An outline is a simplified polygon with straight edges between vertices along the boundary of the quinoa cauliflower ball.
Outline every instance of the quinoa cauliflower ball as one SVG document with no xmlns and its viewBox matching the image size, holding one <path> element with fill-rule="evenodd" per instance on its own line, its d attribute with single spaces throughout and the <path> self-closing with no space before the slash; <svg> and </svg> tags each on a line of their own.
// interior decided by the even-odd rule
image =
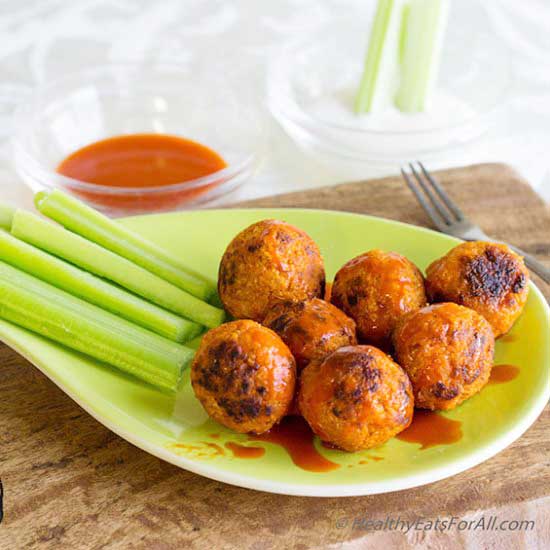
<svg viewBox="0 0 550 550">
<path fill-rule="evenodd" d="M 451 410 L 481 390 L 489 380 L 493 362 L 494 346 L 494 336 L 490 325 L 483 317 L 473 310 L 453 303 L 442 303 L 426 307 L 403 318 L 394 332 L 394 342 L 396 359 L 409 376 L 413 387 L 416 407 L 434 410 Z"/>
<path fill-rule="evenodd" d="M 323 261 L 318 246 L 305 232 L 285 222 L 274 220 L 264 220 L 251 225 L 236 236 L 227 248 L 220 263 L 218 283 L 219 296 L 226 310 L 235 318 L 247 318 L 261 322 L 271 306 L 280 301 L 300 301 L 324 295 L 325 273 Z"/>
<path fill-rule="evenodd" d="M 413 416 L 414 401 L 411 384 L 405 372 L 387 354 L 372 346 L 361 345 L 343 347 L 332 353 L 321 362 L 315 361 L 311 363 L 301 373 L 298 399 L 300 411 L 312 429 L 322 440 L 347 451 L 356 451 L 379 446 L 409 426 Z"/>
<path fill-rule="evenodd" d="M 210 417 L 227 427 L 238 432 L 260 434 L 267 431 L 287 413 L 294 397 L 296 378 L 296 368 L 294 359 L 288 348 L 276 333 L 250 320 L 240 320 L 227 323 L 207 332 L 202 340 L 191 367 L 191 379 L 193 390 Z"/>
<path fill-rule="evenodd" d="M 504 244 L 477 241 L 463 243 L 455 247 L 443 257 L 432 263 L 427 270 L 426 291 L 431 302 L 454 302 L 472 308 L 485 317 L 493 327 L 495 337 L 499 337 L 509 331 L 523 310 L 528 294 L 529 273 L 521 257 Z"/>
<path fill-rule="evenodd" d="M 321 299 L 316 298 L 303 302 L 287 302 L 279 303 L 269 310 L 263 324 L 278 333 L 289 348 L 295 358 L 299 372 L 313 360 L 322 359 L 340 347 L 356 344 L 355 322 L 333 305 Z"/>
<path fill-rule="evenodd" d="M 426 305 L 426 298 L 422 274 L 416 266 L 406 258 L 394 252 L 386 252 L 376 249 L 365 253 L 347 262 L 337 273 L 332 288 L 331 302 L 356 321 L 359 340 L 388 350 L 391 344 L 391 333 L 400 317 L 409 312 L 414 311 Z"/>
</svg>

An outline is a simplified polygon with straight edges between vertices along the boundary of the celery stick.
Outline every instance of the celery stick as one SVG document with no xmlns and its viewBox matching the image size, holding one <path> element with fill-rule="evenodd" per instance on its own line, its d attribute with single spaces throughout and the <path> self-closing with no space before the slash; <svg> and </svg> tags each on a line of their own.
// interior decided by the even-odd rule
<svg viewBox="0 0 550 550">
<path fill-rule="evenodd" d="M 428 108 L 439 68 L 444 35 L 448 17 L 449 7 L 449 0 L 411 0 L 408 10 L 406 26 L 404 31 L 401 81 L 395 99 L 396 106 L 403 112 L 422 112 Z"/>
<path fill-rule="evenodd" d="M 9 233 L 0 231 L 0 259 L 44 281 L 133 322 L 175 341 L 184 342 L 193 338 L 201 332 L 201 326 L 178 316 L 100 278 L 78 268 L 16 238 Z"/>
<path fill-rule="evenodd" d="M 0 204 L 0 228 L 10 231 L 11 227 L 13 218 L 15 212 L 15 208 L 4 204 Z"/>
<path fill-rule="evenodd" d="M 160 388 L 176 390 L 180 381 L 182 369 L 190 363 L 193 351 L 116 316 L 60 290 L 5 263 L 0 261 L 0 317 L 114 366 Z"/>
<path fill-rule="evenodd" d="M 224 311 L 208 304 L 124 258 L 100 246 L 28 212 L 18 209 L 13 217 L 12 232 L 14 236 L 99 276 L 110 280 L 160 306 L 207 327 L 212 328 L 222 323 L 225 317 Z"/>
<path fill-rule="evenodd" d="M 88 239 L 105 248 L 122 256 L 195 296 L 207 301 L 215 293 L 215 287 L 213 283 L 184 266 L 161 248 L 140 236 L 119 223 L 110 219 L 77 199 L 66 194 L 57 189 L 50 192 L 43 191 L 35 194 L 35 205 L 42 214 L 58 222 L 66 228 Z"/>
<path fill-rule="evenodd" d="M 397 87 L 399 70 L 399 52 L 398 41 L 401 29 L 403 0 L 378 0 L 377 8 L 371 30 L 364 70 L 355 102 L 355 111 L 359 114 L 379 110 L 383 107 L 391 104 Z"/>
</svg>

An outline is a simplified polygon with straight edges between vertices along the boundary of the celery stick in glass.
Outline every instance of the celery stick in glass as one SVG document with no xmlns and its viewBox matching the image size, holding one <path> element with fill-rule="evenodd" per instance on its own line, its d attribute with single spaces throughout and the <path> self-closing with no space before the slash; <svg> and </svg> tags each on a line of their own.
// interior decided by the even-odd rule
<svg viewBox="0 0 550 550">
<path fill-rule="evenodd" d="M 38 278 L 89 302 L 175 341 L 184 342 L 193 338 L 201 332 L 201 326 L 178 316 L 96 276 L 82 270 L 23 241 L 4 231 L 0 231 L 0 259 Z"/>
<path fill-rule="evenodd" d="M 13 218 L 15 212 L 15 208 L 4 204 L 0 204 L 0 229 L 10 230 Z"/>
<path fill-rule="evenodd" d="M 195 296 L 207 301 L 215 292 L 214 284 L 186 267 L 161 248 L 132 231 L 116 221 L 107 217 L 75 198 L 56 189 L 52 191 L 43 191 L 35 194 L 35 205 L 42 214 L 56 221 L 68 229 L 133 262 Z"/>
<path fill-rule="evenodd" d="M 189 364 L 193 356 L 193 351 L 103 310 L 60 290 L 5 263 L 0 261 L 0 317 L 116 367 L 160 388 L 175 391 L 178 386 L 183 368 Z"/>
<path fill-rule="evenodd" d="M 101 277 L 108 279 L 158 305 L 209 328 L 216 327 L 224 321 L 225 315 L 224 311 L 204 302 L 128 260 L 86 239 L 23 210 L 17 210 L 13 218 L 12 235 Z"/>
<path fill-rule="evenodd" d="M 402 112 L 422 112 L 428 108 L 435 84 L 439 68 L 444 35 L 448 19 L 449 5 L 448 0 L 411 0 L 408 8 L 406 24 L 404 29 L 402 62 L 400 86 L 395 97 L 395 104 Z"/>
<path fill-rule="evenodd" d="M 402 22 L 404 0 L 378 0 L 374 20 L 372 25 L 364 69 L 355 103 L 355 110 L 357 114 L 372 112 L 391 105 L 398 85 L 399 71 L 399 40 Z"/>
</svg>

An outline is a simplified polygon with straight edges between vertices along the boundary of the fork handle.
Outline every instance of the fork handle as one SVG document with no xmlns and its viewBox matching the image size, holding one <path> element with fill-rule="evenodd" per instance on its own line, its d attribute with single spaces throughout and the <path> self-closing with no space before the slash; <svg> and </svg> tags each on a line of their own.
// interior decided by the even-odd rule
<svg viewBox="0 0 550 550">
<path fill-rule="evenodd" d="M 543 264 L 533 256 L 512 245 L 507 245 L 517 253 L 523 256 L 526 266 L 548 284 L 550 284 L 550 268 Z"/>
</svg>

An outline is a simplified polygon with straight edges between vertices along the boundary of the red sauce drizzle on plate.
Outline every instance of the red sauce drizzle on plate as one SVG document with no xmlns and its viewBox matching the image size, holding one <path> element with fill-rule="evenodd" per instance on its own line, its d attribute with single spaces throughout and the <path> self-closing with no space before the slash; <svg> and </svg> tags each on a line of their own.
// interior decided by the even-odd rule
<svg viewBox="0 0 550 550">
<path fill-rule="evenodd" d="M 277 425 L 272 428 L 269 432 L 259 435 L 248 435 L 249 439 L 253 441 L 262 441 L 280 445 L 287 451 L 295 465 L 305 470 L 313 472 L 327 472 L 340 468 L 340 465 L 333 462 L 322 456 L 314 446 L 314 435 L 306 421 L 302 417 L 296 416 L 287 416 Z"/>
<path fill-rule="evenodd" d="M 400 440 L 412 443 L 417 443 L 421 444 L 421 450 L 438 445 L 445 445 L 457 442 L 462 438 L 461 422 L 449 419 L 435 412 L 423 410 L 415 410 L 413 420 L 410 426 L 395 437 Z"/>
<path fill-rule="evenodd" d="M 498 384 L 508 382 L 515 379 L 519 375 L 520 369 L 514 365 L 509 365 L 503 364 L 501 365 L 494 365 L 491 371 L 490 379 L 489 380 L 489 384 Z"/>
<path fill-rule="evenodd" d="M 246 446 L 233 442 L 227 442 L 224 446 L 232 452 L 234 457 L 238 458 L 247 459 L 252 459 L 261 458 L 265 453 L 265 449 L 262 447 Z"/>
<path fill-rule="evenodd" d="M 366 459 L 360 460 L 359 463 L 361 465 L 367 464 L 370 462 L 368 461 L 373 461 L 378 462 L 384 460 L 384 457 L 380 456 L 367 456 Z"/>
</svg>

